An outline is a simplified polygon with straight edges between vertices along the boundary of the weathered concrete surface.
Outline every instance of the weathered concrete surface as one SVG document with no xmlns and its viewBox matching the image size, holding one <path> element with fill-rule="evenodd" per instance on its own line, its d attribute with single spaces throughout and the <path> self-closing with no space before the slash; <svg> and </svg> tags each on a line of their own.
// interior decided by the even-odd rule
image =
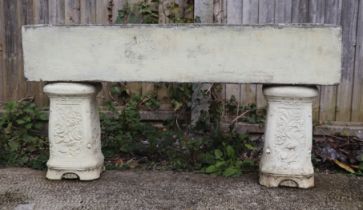
<svg viewBox="0 0 363 210">
<path fill-rule="evenodd" d="M 315 25 L 244 26 L 233 25 L 118 25 L 114 26 L 24 26 L 22 35 L 24 55 L 25 75 L 29 81 L 103 81 L 198 82 L 257 83 L 294 84 L 320 84 L 324 85 L 339 83 L 341 68 L 341 29 L 338 27 Z"/>
<path fill-rule="evenodd" d="M 258 174 L 245 175 L 239 178 L 227 178 L 188 173 L 182 173 L 147 171 L 106 171 L 99 180 L 89 182 L 67 181 L 49 181 L 44 178 L 44 172 L 20 168 L 16 169 L 0 169 L 0 209 L 11 209 L 15 207 L 41 209 L 178 209 L 313 209 L 363 209 L 363 177 L 357 177 L 338 174 L 316 174 L 316 187 L 307 190 L 288 188 L 278 188 L 270 189 L 257 184 Z"/>
</svg>

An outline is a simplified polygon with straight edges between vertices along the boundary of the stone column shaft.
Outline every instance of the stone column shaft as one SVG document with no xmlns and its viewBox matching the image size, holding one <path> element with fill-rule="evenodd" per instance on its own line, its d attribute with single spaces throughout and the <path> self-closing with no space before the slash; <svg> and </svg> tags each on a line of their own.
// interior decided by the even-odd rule
<svg viewBox="0 0 363 210">
<path fill-rule="evenodd" d="M 98 111 L 96 105 L 96 96 L 100 88 L 94 85 L 78 83 L 53 83 L 45 86 L 44 91 L 50 98 L 49 133 L 50 153 L 50 158 L 47 163 L 48 170 L 46 176 L 48 179 L 57 180 L 64 178 L 78 178 L 81 180 L 91 180 L 99 178 L 100 174 L 103 170 L 103 162 L 104 158 L 101 151 L 100 132 L 100 124 Z"/>
<path fill-rule="evenodd" d="M 315 87 L 301 86 L 265 86 L 263 90 L 268 103 L 267 118 L 265 130 L 265 140 L 262 158 L 260 164 L 260 184 L 270 187 L 285 186 L 304 188 L 314 187 L 314 173 L 311 160 L 312 140 L 312 103 L 314 98 L 317 94 L 317 90 Z"/>
</svg>

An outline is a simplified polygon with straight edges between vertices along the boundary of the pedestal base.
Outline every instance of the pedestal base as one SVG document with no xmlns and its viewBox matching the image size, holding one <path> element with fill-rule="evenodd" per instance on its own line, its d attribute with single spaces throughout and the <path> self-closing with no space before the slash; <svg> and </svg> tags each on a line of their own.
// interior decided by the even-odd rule
<svg viewBox="0 0 363 210">
<path fill-rule="evenodd" d="M 103 165 L 93 169 L 83 170 L 66 169 L 66 168 L 60 169 L 62 168 L 57 169 L 53 168 L 48 168 L 46 176 L 46 178 L 52 180 L 71 179 L 78 179 L 82 181 L 87 181 L 94 180 L 99 178 L 101 173 L 105 170 Z"/>
<path fill-rule="evenodd" d="M 317 93 L 316 87 L 298 86 L 268 86 L 264 88 L 264 93 L 268 102 L 267 117 L 265 129 L 265 139 L 263 153 L 260 163 L 260 184 L 269 187 L 276 187 L 281 186 L 307 188 L 314 186 L 314 173 L 311 160 L 312 138 L 312 102 Z"/>
<path fill-rule="evenodd" d="M 262 185 L 269 187 L 277 187 L 281 186 L 290 187 L 305 188 L 309 188 L 314 187 L 314 175 L 304 175 L 300 176 L 296 175 L 284 175 L 272 174 L 260 173 L 259 182 Z"/>
<path fill-rule="evenodd" d="M 101 151 L 100 132 L 100 122 L 98 112 L 96 105 L 96 96 L 101 86 L 87 84 L 75 83 L 55 83 L 44 86 L 44 92 L 50 97 L 49 133 L 50 153 L 50 157 L 47 163 L 48 169 L 46 177 L 51 180 L 70 179 L 91 180 L 99 178 L 100 174 L 103 170 L 103 164 L 104 158 Z"/>
</svg>

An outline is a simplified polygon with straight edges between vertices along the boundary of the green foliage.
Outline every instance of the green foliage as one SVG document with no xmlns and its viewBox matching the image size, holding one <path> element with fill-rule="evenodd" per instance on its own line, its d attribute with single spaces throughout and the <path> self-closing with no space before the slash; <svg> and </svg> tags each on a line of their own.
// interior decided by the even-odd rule
<svg viewBox="0 0 363 210">
<path fill-rule="evenodd" d="M 155 129 L 149 124 L 141 122 L 139 112 L 139 107 L 144 106 L 151 108 L 155 106 L 155 98 L 146 96 L 142 98 L 142 97 L 135 95 L 130 97 L 130 99 L 122 110 L 117 110 L 112 102 L 108 102 L 108 112 L 101 113 L 101 123 L 103 142 L 103 149 L 106 157 L 111 157 L 117 153 L 123 153 L 133 155 L 145 152 L 150 152 L 147 150 L 153 148 L 153 146 L 149 147 L 145 140 L 148 138 L 152 139 L 153 134 L 155 133 Z M 155 143 L 152 140 L 151 143 Z"/>
<path fill-rule="evenodd" d="M 358 164 L 357 169 L 356 175 L 363 176 L 363 151 L 361 151 L 361 153 L 358 158 L 359 160 Z"/>
<path fill-rule="evenodd" d="M 48 158 L 48 142 L 44 132 L 48 118 L 47 114 L 43 112 L 30 100 L 24 100 L 19 102 L 11 101 L 4 105 L 4 112 L 0 118 L 0 150 L 2 154 L 0 156 L 0 165 L 26 166 L 34 168 L 41 169 L 45 167 L 45 162 Z"/>
<path fill-rule="evenodd" d="M 138 3 L 130 4 L 125 4 L 124 8 L 118 11 L 118 16 L 115 22 L 119 24 L 124 24 L 128 23 L 135 24 L 141 23 L 142 24 L 155 24 L 159 23 L 160 13 L 169 20 L 167 22 L 176 23 L 190 23 L 194 22 L 193 13 L 193 2 L 186 2 L 186 6 L 182 8 L 178 3 L 165 1 L 153 0 L 144 0 Z M 161 4 L 161 9 L 159 9 L 160 7 Z"/>
<path fill-rule="evenodd" d="M 234 96 L 232 96 L 229 101 L 228 100 L 225 106 L 226 108 L 226 113 L 231 116 L 237 117 L 239 122 L 244 122 L 254 124 L 263 124 L 265 121 L 266 114 L 266 110 L 264 109 L 258 109 L 255 104 L 244 105 L 240 105 Z"/>
<path fill-rule="evenodd" d="M 136 4 L 130 4 L 126 3 L 125 7 L 121 10 L 118 11 L 118 16 L 116 20 L 116 23 L 129 23 L 134 24 L 138 23 L 151 24 L 157 24 L 159 19 L 158 9 L 159 1 L 157 0 L 153 0 L 149 1 L 145 0 L 141 2 Z"/>
<path fill-rule="evenodd" d="M 216 149 L 214 150 L 214 154 L 212 155 L 213 161 L 213 163 L 208 166 L 204 168 L 204 172 L 210 174 L 222 175 L 228 177 L 241 175 L 242 170 L 248 169 L 253 167 L 255 164 L 253 160 L 241 160 L 237 157 L 236 150 L 230 145 L 223 144 L 223 146 L 222 150 L 220 149 Z"/>
<path fill-rule="evenodd" d="M 225 134 L 216 129 L 211 132 L 201 132 L 197 130 L 190 130 L 185 127 L 180 127 L 178 123 L 174 123 L 155 127 L 149 123 L 142 122 L 138 111 L 148 104 L 154 104 L 153 97 L 148 96 L 128 95 L 128 90 L 121 87 L 112 93 L 120 93 L 126 100 L 120 100 L 124 109 L 117 108 L 118 104 L 114 101 L 108 103 L 108 112 L 101 114 L 103 152 L 106 156 L 108 168 L 118 168 L 122 169 L 134 167 L 140 162 L 145 163 L 144 166 L 153 168 L 158 167 L 176 170 L 196 170 L 204 172 L 226 176 L 238 176 L 246 169 L 255 165 L 255 156 L 251 155 L 255 149 L 254 143 L 249 140 L 248 136 L 234 133 L 229 133 Z M 190 109 L 190 102 L 192 91 L 191 84 L 169 85 L 170 95 L 173 102 L 174 110 L 178 113 L 184 113 Z M 222 150 L 222 155 L 216 156 L 217 152 Z M 122 98 L 114 94 L 112 98 Z M 179 122 L 176 118 L 173 122 Z M 133 160 L 131 165 L 129 160 Z"/>
</svg>

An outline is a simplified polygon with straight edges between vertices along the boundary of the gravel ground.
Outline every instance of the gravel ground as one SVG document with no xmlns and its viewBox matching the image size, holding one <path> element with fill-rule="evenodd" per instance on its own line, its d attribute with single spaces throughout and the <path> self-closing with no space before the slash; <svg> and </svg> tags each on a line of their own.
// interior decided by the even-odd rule
<svg viewBox="0 0 363 210">
<path fill-rule="evenodd" d="M 0 209 L 21 209 L 25 210 L 34 209 L 163 209 L 287 209 L 291 210 L 302 209 L 363 209 L 363 177 L 350 176 L 339 174 L 315 174 L 316 188 L 306 190 L 289 188 L 282 188 L 270 189 L 259 185 L 257 181 L 258 174 L 247 174 L 237 178 L 225 178 L 192 173 L 188 173 L 134 170 L 130 171 L 107 171 L 103 173 L 101 179 L 89 182 L 83 182 L 67 180 L 63 181 L 49 181 L 44 178 L 44 172 L 23 168 L 6 168 L 0 170 Z"/>
</svg>

